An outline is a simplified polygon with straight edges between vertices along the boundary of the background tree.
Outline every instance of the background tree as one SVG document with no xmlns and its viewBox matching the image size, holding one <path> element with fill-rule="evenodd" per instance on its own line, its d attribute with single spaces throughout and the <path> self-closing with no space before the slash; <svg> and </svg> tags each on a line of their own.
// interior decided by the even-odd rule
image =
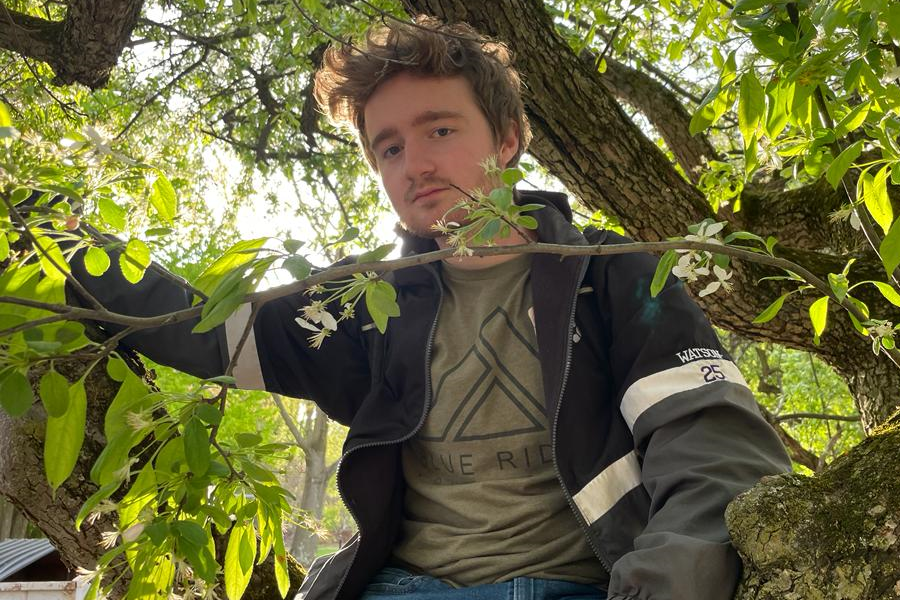
<svg viewBox="0 0 900 600">
<path fill-rule="evenodd" d="M 900 372 L 889 358 L 899 296 L 894 272 L 900 260 L 900 226 L 895 225 L 898 141 L 900 9 L 886 0 L 785 2 L 696 0 L 688 2 L 543 2 L 535 0 L 460 3 L 443 0 L 408 0 L 401 6 L 366 1 L 334 3 L 241 1 L 219 7 L 201 0 L 130 5 L 107 24 L 85 18 L 87 2 L 42 5 L 8 1 L 0 17 L 0 46 L 9 51 L 2 99 L 26 132 L 54 139 L 89 124 L 103 127 L 92 147 L 139 157 L 166 173 L 184 203 L 207 195 L 208 147 L 228 148 L 245 168 L 232 193 L 236 204 L 248 201 L 260 175 L 288 184 L 269 197 L 273 204 L 294 202 L 336 231 L 369 223 L 379 212 L 372 183 L 358 183 L 365 170 L 350 139 L 320 121 L 311 100 L 310 76 L 327 41 L 356 32 L 373 19 L 403 18 L 416 11 L 464 21 L 511 44 L 526 82 L 527 109 L 536 136 L 530 152 L 542 169 L 558 178 L 586 207 L 592 218 L 648 242 L 686 234 L 690 226 L 705 220 L 727 222 L 730 231 L 752 231 L 763 239 L 776 238 L 775 254 L 797 261 L 831 285 L 829 300 L 770 269 L 749 262 L 733 263 L 732 292 L 698 298 L 715 324 L 747 338 L 811 351 L 836 369 L 847 382 L 866 431 L 871 433 L 897 409 Z M 86 214 L 162 250 L 179 238 L 156 221 L 152 184 L 127 179 L 111 185 L 85 181 Z M 896 504 L 867 497 L 859 511 L 871 519 L 875 530 L 896 519 Z M 897 570 L 878 564 L 886 579 L 856 588 L 861 597 L 884 597 Z M 799 462 L 813 468 L 842 441 L 835 427 L 822 451 Z M 830 575 L 812 578 L 813 583 L 844 581 L 826 551 L 819 567 Z M 839 316 L 838 304 L 857 308 L 856 321 L 866 321 L 867 341 L 850 320 Z M 770 358 L 757 353 L 762 381 L 774 388 Z M 50 87 L 55 82 L 107 87 L 96 90 Z M 36 170 L 18 181 L 56 178 Z M 829 407 L 795 412 L 848 414 Z M 854 288 L 848 297 L 848 282 L 880 281 Z M 889 556 L 895 542 L 874 545 Z M 168 229 L 198 227 L 179 221 Z M 288 201 L 284 189 L 298 191 Z"/>
</svg>

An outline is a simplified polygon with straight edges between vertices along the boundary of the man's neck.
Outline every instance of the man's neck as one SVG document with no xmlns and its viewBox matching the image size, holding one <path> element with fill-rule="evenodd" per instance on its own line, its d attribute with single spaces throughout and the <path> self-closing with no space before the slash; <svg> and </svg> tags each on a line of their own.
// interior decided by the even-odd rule
<svg viewBox="0 0 900 600">
<path fill-rule="evenodd" d="M 517 256 L 517 253 L 486 256 L 454 256 L 443 261 L 459 269 L 483 269 L 509 261 Z M 503 238 L 495 238 L 493 242 L 494 246 L 511 246 L 529 243 L 537 240 L 536 232 L 524 229 L 522 233 L 512 228 L 510 234 Z M 439 237 L 435 240 L 441 250 L 449 247 L 446 237 Z"/>
</svg>

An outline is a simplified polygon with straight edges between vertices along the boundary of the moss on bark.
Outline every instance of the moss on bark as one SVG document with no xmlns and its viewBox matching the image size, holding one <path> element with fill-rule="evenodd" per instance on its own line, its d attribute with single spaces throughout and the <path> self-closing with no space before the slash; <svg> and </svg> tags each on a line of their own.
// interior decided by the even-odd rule
<svg viewBox="0 0 900 600">
<path fill-rule="evenodd" d="M 884 427 L 816 476 L 785 475 L 766 478 L 760 484 L 737 498 L 727 509 L 726 518 L 734 542 L 744 562 L 744 572 L 735 600 L 900 600 L 900 461 L 900 423 L 895 419 L 892 425 Z"/>
</svg>

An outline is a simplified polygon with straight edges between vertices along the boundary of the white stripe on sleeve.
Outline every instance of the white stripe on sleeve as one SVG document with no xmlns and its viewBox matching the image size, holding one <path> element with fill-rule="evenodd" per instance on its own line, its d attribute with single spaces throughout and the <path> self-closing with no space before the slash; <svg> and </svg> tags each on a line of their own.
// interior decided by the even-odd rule
<svg viewBox="0 0 900 600">
<path fill-rule="evenodd" d="M 632 431 L 636 421 L 647 410 L 671 395 L 690 390 L 721 381 L 729 381 L 747 387 L 746 382 L 735 363 L 725 360 L 699 360 L 652 374 L 635 382 L 626 390 L 621 403 L 621 411 L 629 427 Z"/>
<path fill-rule="evenodd" d="M 589 525 L 595 522 L 605 514 L 623 497 L 634 488 L 641 484 L 641 470 L 635 452 L 633 451 L 613 463 L 583 487 L 573 498 L 579 510 Z"/>
<path fill-rule="evenodd" d="M 255 332 L 251 326 L 232 373 L 239 389 L 260 390 L 265 389 L 264 382 L 255 341 Z M 225 321 L 225 331 L 227 343 L 229 361 L 231 360 L 250 320 L 252 311 L 251 304 L 245 302 Z"/>
</svg>

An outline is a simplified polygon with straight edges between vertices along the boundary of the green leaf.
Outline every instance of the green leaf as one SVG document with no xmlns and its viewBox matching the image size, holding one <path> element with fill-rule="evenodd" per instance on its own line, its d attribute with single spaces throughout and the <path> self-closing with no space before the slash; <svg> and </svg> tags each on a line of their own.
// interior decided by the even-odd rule
<svg viewBox="0 0 900 600">
<path fill-rule="evenodd" d="M 826 295 L 814 301 L 809 308 L 809 313 L 813 328 L 816 340 L 819 338 L 824 331 L 827 323 L 827 319 L 829 298 Z"/>
<path fill-rule="evenodd" d="M 177 201 L 175 191 L 172 185 L 164 174 L 160 174 L 154 182 L 150 196 L 150 202 L 161 218 L 168 224 L 173 224 L 177 211 Z"/>
<path fill-rule="evenodd" d="M 38 250 L 41 269 L 48 278 L 61 280 L 65 278 L 65 274 L 69 272 L 70 268 L 61 251 L 57 243 L 53 239 L 48 236 L 37 233 L 35 233 L 35 244 L 39 250 Z"/>
<path fill-rule="evenodd" d="M 42 375 L 39 385 L 39 394 L 48 416 L 55 417 L 61 417 L 66 413 L 69 403 L 69 383 L 64 376 L 52 369 Z"/>
<path fill-rule="evenodd" d="M 147 506 L 153 504 L 149 512 L 155 512 L 156 507 L 157 483 L 154 466 L 149 462 L 144 465 L 131 485 L 127 493 L 118 504 L 119 529 L 123 531 L 138 521 L 142 512 Z"/>
<path fill-rule="evenodd" d="M 499 209 L 503 211 L 507 210 L 513 201 L 513 196 L 511 188 L 495 188 L 490 192 L 489 199 Z"/>
<path fill-rule="evenodd" d="M 299 281 L 304 279 L 309 276 L 313 266 L 304 256 L 298 255 L 287 257 L 282 263 L 282 267 L 288 271 L 295 280 Z"/>
<path fill-rule="evenodd" d="M 124 382 L 130 371 L 124 360 L 116 356 L 112 356 L 107 360 L 106 370 L 111 379 L 118 382 Z"/>
<path fill-rule="evenodd" d="M 826 180 L 836 189 L 843 176 L 853 163 L 861 154 L 863 147 L 863 140 L 859 140 L 846 148 L 835 158 L 829 166 L 826 172 Z"/>
<path fill-rule="evenodd" d="M 351 241 L 355 239 L 359 236 L 359 228 L 352 226 L 347 228 L 339 239 L 326 245 L 326 247 L 329 246 L 347 242 Z"/>
<path fill-rule="evenodd" d="M 52 417 L 48 416 L 45 433 L 44 456 L 44 465 L 48 480 L 54 491 L 68 478 L 77 462 L 84 439 L 87 400 L 83 381 L 79 380 L 69 389 L 69 403 L 68 410 L 60 417 Z"/>
<path fill-rule="evenodd" d="M 651 297 L 656 297 L 662 290 L 670 274 L 678 259 L 678 253 L 674 250 L 668 250 L 662 256 L 657 266 L 651 283 L 650 290 Z"/>
<path fill-rule="evenodd" d="M 12 121 L 10 115 L 6 106 L 0 101 L 0 127 L 12 127 Z"/>
<path fill-rule="evenodd" d="M 758 315 L 752 322 L 754 324 L 760 324 L 765 323 L 773 319 L 781 309 L 785 300 L 791 293 L 787 293 L 782 295 L 778 298 Z"/>
<path fill-rule="evenodd" d="M 286 252 L 290 254 L 295 254 L 304 244 L 304 242 L 298 240 L 292 239 L 287 239 L 283 241 L 283 246 Z"/>
<path fill-rule="evenodd" d="M 0 232 L 0 261 L 5 261 L 9 257 L 10 251 L 9 241 L 7 236 L 5 232 Z"/>
<path fill-rule="evenodd" d="M 506 168 L 501 174 L 501 179 L 504 184 L 509 187 L 512 187 L 524 179 L 524 174 L 519 168 Z"/>
<path fill-rule="evenodd" d="M 282 552 L 283 553 L 275 553 L 274 557 L 275 567 L 275 572 L 276 580 L 279 592 L 282 598 L 285 598 L 290 588 L 290 581 L 287 563 L 286 553 Z"/>
<path fill-rule="evenodd" d="M 689 126 L 689 133 L 693 136 L 709 127 L 716 119 L 716 110 L 714 103 L 716 99 L 722 91 L 720 83 L 718 81 L 709 91 L 700 104 L 691 119 Z"/>
<path fill-rule="evenodd" d="M 527 229 L 534 230 L 538 229 L 538 224 L 537 220 L 533 217 L 529 215 L 521 215 L 516 218 L 516 224 Z"/>
<path fill-rule="evenodd" d="M 187 543 L 199 547 L 203 547 L 207 545 L 208 535 L 205 529 L 194 521 L 187 520 L 174 522 L 172 527 L 180 538 Z"/>
<path fill-rule="evenodd" d="M 780 63 L 789 57 L 790 53 L 779 41 L 779 36 L 773 32 L 769 31 L 758 31 L 750 34 L 750 39 L 760 54 L 775 61 Z"/>
<path fill-rule="evenodd" d="M 725 237 L 724 242 L 725 244 L 729 244 L 735 240 L 748 240 L 755 241 L 759 242 L 763 247 L 767 243 L 759 236 L 755 234 L 749 232 L 743 231 L 737 231 L 731 233 Z"/>
<path fill-rule="evenodd" d="M 240 266 L 251 262 L 257 255 L 262 245 L 266 242 L 268 238 L 263 237 L 237 242 L 230 248 L 201 274 L 194 283 L 195 288 L 208 295 L 212 293 L 223 278 Z"/>
<path fill-rule="evenodd" d="M 752 68 L 741 77 L 738 104 L 738 119 L 739 127 L 746 145 L 755 133 L 759 124 L 766 113 L 766 100 L 765 91 Z"/>
<path fill-rule="evenodd" d="M 732 13 L 740 13 L 754 10 L 765 7 L 772 3 L 772 0 L 739 0 L 733 4 Z"/>
<path fill-rule="evenodd" d="M 222 419 L 222 414 L 218 408 L 210 404 L 203 403 L 198 405 L 195 411 L 196 415 L 204 422 L 214 426 L 219 424 Z"/>
<path fill-rule="evenodd" d="M 868 114 L 871 104 L 870 102 L 864 102 L 853 107 L 835 127 L 834 131 L 837 138 L 841 138 L 848 133 L 853 131 L 862 125 Z"/>
<path fill-rule="evenodd" d="M 209 434 L 205 426 L 199 418 L 192 417 L 185 426 L 184 435 L 184 442 L 185 454 L 189 468 L 197 476 L 202 476 L 207 472 L 210 462 L 210 445 Z"/>
<path fill-rule="evenodd" d="M 123 230 L 126 226 L 126 219 L 127 211 L 121 207 L 108 197 L 101 197 L 98 201 L 98 206 L 101 218 L 109 225 L 118 230 Z"/>
<path fill-rule="evenodd" d="M 829 284 L 839 303 L 843 302 L 848 290 L 848 281 L 846 276 L 843 274 L 828 273 L 828 278 Z"/>
<path fill-rule="evenodd" d="M 124 252 L 119 257 L 119 265 L 122 273 L 126 280 L 133 284 L 140 282 L 147 268 L 151 263 L 149 247 L 141 240 L 134 238 L 128 242 Z"/>
<path fill-rule="evenodd" d="M 381 261 L 389 255 L 397 245 L 393 243 L 389 243 L 379 246 L 372 250 L 359 255 L 356 261 L 359 264 Z"/>
<path fill-rule="evenodd" d="M 99 489 L 87 499 L 79 511 L 74 522 L 76 530 L 80 531 L 82 525 L 84 521 L 102 501 L 110 497 L 120 486 L 122 482 L 114 482 L 103 486 Z"/>
<path fill-rule="evenodd" d="M 244 432 L 239 432 L 235 434 L 235 440 L 241 448 L 245 448 L 259 445 L 262 441 L 262 437 L 258 433 Z"/>
<path fill-rule="evenodd" d="M 242 596 L 250 579 L 256 552 L 256 539 L 252 524 L 234 525 L 231 531 L 226 552 L 224 569 L 225 589 L 228 600 L 239 600 Z"/>
<path fill-rule="evenodd" d="M 107 253 L 102 249 L 97 247 L 91 246 L 86 251 L 84 255 L 84 262 L 86 271 L 93 276 L 101 276 L 106 272 L 110 265 L 110 259 Z"/>
<path fill-rule="evenodd" d="M 222 278 L 205 304 L 201 314 L 201 319 L 193 329 L 193 333 L 204 333 L 224 323 L 231 314 L 239 307 L 246 292 L 250 286 L 250 282 L 244 277 L 245 267 L 239 267 Z"/>
<path fill-rule="evenodd" d="M 386 330 L 387 322 L 389 317 L 396 317 L 400 315 L 400 309 L 396 302 L 396 290 L 388 283 L 381 279 L 366 287 L 365 298 L 367 308 L 375 323 L 378 330 L 383 334 Z"/>
<path fill-rule="evenodd" d="M 225 385 L 230 385 L 232 386 L 236 385 L 236 381 L 235 377 L 227 375 L 220 375 L 204 379 L 203 381 Z"/>
<path fill-rule="evenodd" d="M 874 219 L 883 230 L 887 234 L 893 220 L 893 214 L 890 200 L 887 189 L 887 179 L 890 174 L 889 166 L 885 164 L 874 178 L 866 172 L 861 178 L 864 182 L 864 201 L 867 208 Z"/>
<path fill-rule="evenodd" d="M 895 43 L 900 44 L 900 4 L 892 1 L 887 10 L 882 13 L 882 17 L 887 25 L 888 30 Z"/>
<path fill-rule="evenodd" d="M 34 401 L 33 391 L 29 382 L 25 374 L 13 368 L 8 368 L 0 377 L 0 404 L 7 413 L 14 417 L 18 417 L 24 415 L 30 408 Z"/>
<path fill-rule="evenodd" d="M 895 306 L 900 306 L 900 294 L 893 287 L 886 283 L 877 281 L 870 281 L 880 292 L 884 297 L 887 300 Z"/>
<path fill-rule="evenodd" d="M 900 219 L 896 219 L 887 234 L 883 239 L 880 245 L 879 250 L 884 265 L 889 278 L 900 263 Z"/>
</svg>

